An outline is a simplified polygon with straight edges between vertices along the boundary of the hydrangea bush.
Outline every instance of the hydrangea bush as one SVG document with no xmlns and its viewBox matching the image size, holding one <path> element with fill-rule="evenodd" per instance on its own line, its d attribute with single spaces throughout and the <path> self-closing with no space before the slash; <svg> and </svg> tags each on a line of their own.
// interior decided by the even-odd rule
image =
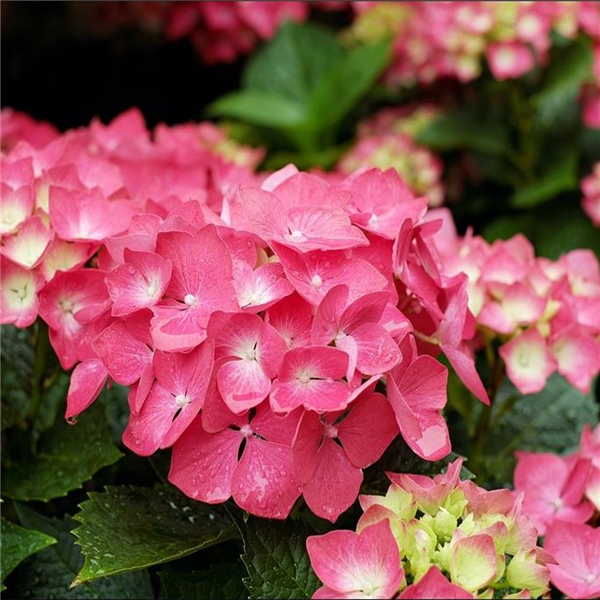
<svg viewBox="0 0 600 600">
<path fill-rule="evenodd" d="M 599 160 L 596 103 L 600 10 L 594 3 L 318 3 L 332 21 L 350 19 L 335 32 L 321 25 L 289 23 L 309 18 L 309 5 L 300 3 L 140 3 L 99 5 L 109 23 L 166 23 L 171 36 L 190 36 L 204 62 L 230 61 L 274 35 L 247 62 L 241 87 L 208 106 L 207 115 L 228 118 L 149 127 L 138 108 L 64 132 L 13 107 L 1 110 L 0 317 L 2 325 L 2 585 L 12 597 L 223 598 L 596 598 L 600 593 L 600 440 L 598 380 L 600 369 Z"/>
</svg>

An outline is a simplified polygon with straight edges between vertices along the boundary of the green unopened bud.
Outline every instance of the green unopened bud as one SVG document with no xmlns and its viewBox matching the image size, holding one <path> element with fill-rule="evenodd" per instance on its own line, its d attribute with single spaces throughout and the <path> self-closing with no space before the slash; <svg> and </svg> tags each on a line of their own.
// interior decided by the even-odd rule
<svg viewBox="0 0 600 600">
<path fill-rule="evenodd" d="M 433 530 L 441 541 L 449 541 L 452 537 L 453 533 L 457 526 L 457 518 L 445 509 L 442 507 L 433 520 Z"/>
</svg>

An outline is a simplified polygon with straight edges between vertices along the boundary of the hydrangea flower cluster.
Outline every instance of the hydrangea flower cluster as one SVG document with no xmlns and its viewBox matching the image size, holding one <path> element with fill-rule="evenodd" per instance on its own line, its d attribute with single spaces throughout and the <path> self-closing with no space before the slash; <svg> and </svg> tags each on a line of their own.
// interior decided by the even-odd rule
<svg viewBox="0 0 600 600">
<path fill-rule="evenodd" d="M 548 592 L 552 557 L 537 545 L 538 531 L 522 510 L 523 496 L 506 489 L 488 491 L 467 480 L 459 480 L 462 458 L 449 465 L 446 473 L 431 478 L 420 475 L 388 473 L 391 484 L 385 496 L 363 495 L 359 497 L 363 513 L 358 522 L 356 531 L 338 530 L 307 538 L 307 548 L 313 568 L 324 585 L 316 591 L 313 598 L 496 598 L 542 598 Z"/>
<path fill-rule="evenodd" d="M 429 206 L 433 207 L 441 205 L 444 199 L 444 187 L 441 180 L 443 168 L 440 158 L 424 147 L 417 144 L 414 139 L 419 129 L 435 117 L 438 111 L 432 106 L 423 105 L 415 107 L 386 108 L 368 119 L 360 123 L 357 129 L 357 139 L 351 148 L 343 155 L 338 164 L 338 169 L 343 173 L 349 174 L 362 167 L 376 167 L 383 170 L 394 168 L 415 195 L 428 197 Z"/>
<path fill-rule="evenodd" d="M 457 235 L 450 212 L 444 208 L 431 210 L 426 218 L 443 218 L 444 226 L 434 240 L 442 272 L 449 276 L 464 272 L 468 277 L 469 308 L 476 320 L 480 335 L 474 338 L 474 343 L 500 343 L 499 353 L 506 365 L 507 375 L 522 394 L 537 393 L 544 388 L 547 378 L 556 370 L 574 386 L 584 392 L 589 391 L 591 381 L 600 370 L 600 270 L 596 255 L 588 250 L 573 250 L 555 261 L 535 256 L 532 244 L 520 234 L 508 240 L 497 240 L 491 244 L 469 232 L 464 238 Z"/>
<path fill-rule="evenodd" d="M 538 64 L 544 64 L 551 44 L 551 34 L 553 30 L 566 37 L 573 37 L 580 30 L 597 37 L 600 9 L 594 2 L 381 2 L 361 2 L 352 4 L 358 16 L 346 35 L 349 40 L 371 41 L 391 34 L 394 38 L 394 62 L 387 75 L 389 83 L 396 85 L 407 85 L 415 82 L 428 83 L 443 77 L 455 78 L 462 82 L 473 80 L 481 74 L 484 57 L 493 76 L 500 80 L 520 77 Z"/>
<path fill-rule="evenodd" d="M 74 367 L 67 402 L 67 418 L 73 419 L 93 402 L 109 379 L 129 388 L 130 416 L 123 443 L 142 456 L 173 446 L 170 480 L 190 496 L 206 502 L 223 502 L 232 496 L 240 506 L 258 515 L 284 519 L 301 493 L 315 514 L 334 521 L 357 498 L 365 467 L 376 461 L 399 432 L 418 456 L 436 461 L 451 451 L 448 430 L 441 413 L 446 401 L 446 369 L 431 356 L 443 351 L 467 386 L 484 402 L 490 403 L 466 342 L 474 335 L 474 322 L 467 308 L 466 276 L 441 274 L 428 247 L 442 221 L 424 221 L 428 200 L 414 197 L 394 171 L 362 170 L 334 184 L 289 166 L 265 178 L 214 157 L 197 126 L 157 127 L 152 140 L 135 110 L 106 126 L 94 121 L 88 130 L 69 132 L 38 151 L 25 143 L 18 144 L 3 160 L 2 321 L 26 328 L 39 315 L 49 325 L 50 341 L 65 371 Z M 380 380 L 387 384 L 387 398 L 374 389 Z"/>
<path fill-rule="evenodd" d="M 594 164 L 592 172 L 581 180 L 581 189 L 583 194 L 582 207 L 593 223 L 596 227 L 600 227 L 600 161 Z"/>
<path fill-rule="evenodd" d="M 432 357 L 418 353 L 412 325 L 399 306 L 424 302 L 420 314 L 439 331 L 441 347 L 483 401 L 489 401 L 462 340 L 470 334 L 464 276 L 434 280 L 425 272 L 426 240 L 439 224 L 419 224 L 426 210 L 426 200 L 413 197 L 394 171 L 364 170 L 335 185 L 289 166 L 265 178 L 261 186 L 243 185 L 224 194 L 219 207 L 192 200 L 181 203 L 162 218 L 141 214 L 125 234 L 109 238 L 94 276 L 106 286 L 88 291 L 85 319 L 93 312 L 97 318 L 66 345 L 54 349 L 80 348 L 68 396 L 67 417 L 74 417 L 92 403 L 108 378 L 129 387 L 130 418 L 122 441 L 141 456 L 173 446 L 170 481 L 191 497 L 214 504 L 233 497 L 238 505 L 257 515 L 284 519 L 301 493 L 313 513 L 333 521 L 356 500 L 363 477 L 362 469 L 377 461 L 399 431 L 417 455 L 433 461 L 450 451 L 449 433 L 441 412 L 446 402 L 446 369 Z M 62 280 L 47 301 L 58 312 L 72 292 Z M 387 381 L 387 398 L 374 390 L 379 379 Z M 421 292 L 407 294 L 406 286 L 424 286 Z"/>
<path fill-rule="evenodd" d="M 262 1 L 185 1 L 179 2 L 165 2 L 139 1 L 115 3 L 94 6 L 94 23 L 98 23 L 106 30 L 130 26 L 135 26 L 163 34 L 170 40 L 189 38 L 200 58 L 206 64 L 231 63 L 240 57 L 253 51 L 259 41 L 272 38 L 281 24 L 287 20 L 302 22 L 308 18 L 311 3 L 327 10 L 337 9 L 339 3 L 334 2 Z"/>
<path fill-rule="evenodd" d="M 262 158 L 262 151 L 236 145 L 227 138 L 225 133 L 209 122 L 169 127 L 160 125 L 155 129 L 153 142 L 139 111 L 126 112 L 106 127 L 96 120 L 89 126 L 60 135 L 54 128 L 36 122 L 26 115 L 6 109 L 2 111 L 2 145 L 10 149 L 1 158 L 1 183 L 0 250 L 2 265 L 2 285 L 1 294 L 2 322 L 24 327 L 31 325 L 40 313 L 50 326 L 53 343 L 59 348 L 71 342 L 63 336 L 81 330 L 73 316 L 81 304 L 73 297 L 58 314 L 46 301 L 53 292 L 56 279 L 76 287 L 80 274 L 91 285 L 94 280 L 100 288 L 104 285 L 96 270 L 82 268 L 108 238 L 126 231 L 136 214 L 145 211 L 165 214 L 173 204 L 173 194 L 210 196 L 217 193 L 235 173 L 235 181 L 254 178 L 251 170 Z M 64 350 L 58 352 L 65 370 L 74 365 L 77 348 L 71 346 L 68 359 Z"/>
<path fill-rule="evenodd" d="M 564 457 L 550 453 L 516 452 L 518 461 L 514 476 L 515 490 L 524 494 L 523 511 L 536 526 L 541 536 L 545 535 L 544 546 L 554 557 L 557 563 L 549 565 L 553 585 L 572 598 L 597 598 L 600 594 L 600 530 L 597 526 L 597 516 L 600 512 L 600 424 L 592 430 L 588 425 L 583 430 L 579 450 Z"/>
</svg>

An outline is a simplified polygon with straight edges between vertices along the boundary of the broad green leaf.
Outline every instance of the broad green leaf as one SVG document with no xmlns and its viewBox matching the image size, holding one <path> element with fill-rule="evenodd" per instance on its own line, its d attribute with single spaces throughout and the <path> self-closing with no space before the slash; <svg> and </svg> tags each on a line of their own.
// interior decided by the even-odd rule
<svg viewBox="0 0 600 600">
<path fill-rule="evenodd" d="M 242 581 L 242 577 L 246 571 L 242 563 L 239 559 L 236 564 L 222 563 L 216 564 L 210 569 L 185 573 L 161 571 L 160 575 L 165 597 L 169 600 L 192 600 L 196 599 L 209 600 L 244 600 L 248 598 L 248 591 Z"/>
<path fill-rule="evenodd" d="M 45 517 L 20 504 L 16 508 L 21 522 L 28 527 L 34 527 L 55 538 L 57 543 L 25 561 L 19 570 L 19 579 L 14 587 L 20 598 L 71 599 L 148 599 L 154 596 L 148 571 L 139 571 L 132 573 L 126 573 L 85 583 L 74 589 L 69 589 L 71 582 L 84 563 L 84 558 L 75 542 L 75 538 L 70 530 L 77 524 L 68 516 L 63 520 Z"/>
<path fill-rule="evenodd" d="M 573 108 L 578 106 L 576 99 L 580 91 L 580 86 L 590 77 L 593 63 L 593 54 L 589 40 L 584 37 L 580 37 L 571 44 L 565 47 L 555 47 L 551 54 L 548 68 L 545 70 L 539 92 L 531 98 L 531 102 L 536 112 L 536 120 L 541 127 L 549 127 L 564 114 L 570 112 Z"/>
<path fill-rule="evenodd" d="M 119 573 L 141 569 L 180 558 L 233 537 L 237 532 L 229 519 L 213 507 L 191 500 L 174 488 L 155 489 L 127 486 L 110 486 L 103 493 L 91 492 L 88 499 L 80 505 L 80 511 L 73 518 L 81 523 L 73 532 L 85 558 L 85 563 L 72 585 Z"/>
<path fill-rule="evenodd" d="M 509 130 L 504 122 L 479 109 L 468 107 L 446 113 L 424 126 L 416 135 L 416 141 L 435 150 L 441 151 L 462 148 L 472 149 L 494 155 L 503 155 L 510 152 Z"/>
<path fill-rule="evenodd" d="M 343 51 L 332 32 L 312 24 L 299 24 L 288 22 L 281 27 L 274 38 L 254 55 L 245 70 L 242 87 L 246 90 L 268 92 L 289 100 L 299 106 L 306 106 L 317 85 L 330 74 L 332 69 L 343 57 Z"/>
<path fill-rule="evenodd" d="M 543 174 L 532 183 L 519 189 L 511 198 L 511 204 L 516 207 L 527 208 L 541 203 L 551 199 L 562 192 L 578 188 L 578 182 L 577 174 L 578 162 L 578 149 L 569 145 L 564 151 L 547 165 Z"/>
<path fill-rule="evenodd" d="M 27 557 L 43 549 L 52 544 L 56 544 L 56 539 L 39 531 L 25 528 L 17 525 L 0 516 L 1 531 L 0 542 L 0 589 L 6 589 L 3 582 L 8 575 Z"/>
<path fill-rule="evenodd" d="M 97 404 L 82 415 L 79 421 L 74 425 L 69 425 L 62 419 L 58 419 L 52 428 L 40 440 L 37 455 L 31 459 L 2 470 L 2 478 L 3 494 L 16 500 L 40 500 L 45 501 L 66 495 L 70 491 L 79 488 L 101 468 L 113 464 L 123 455 L 112 442 L 107 425 L 103 407 Z"/>
<path fill-rule="evenodd" d="M 390 56 L 390 42 L 381 42 L 380 43 L 361 46 L 348 52 L 341 61 L 333 66 L 330 72 L 319 84 L 310 96 L 309 111 L 315 121 L 322 127 L 326 125 L 333 125 L 340 121 L 356 104 L 369 89 L 388 64 Z"/>
<path fill-rule="evenodd" d="M 244 554 L 242 558 L 250 576 L 243 581 L 250 592 L 250 599 L 295 599 L 310 598 L 320 585 L 319 581 L 312 569 L 306 547 L 306 538 L 313 533 L 304 522 L 279 522 L 250 518 L 244 525 L 240 525 L 244 542 Z"/>
<path fill-rule="evenodd" d="M 278 128 L 288 128 L 300 126 L 306 121 L 307 115 L 304 106 L 290 99 L 270 92 L 255 90 L 243 90 L 228 94 L 220 98 L 209 106 L 208 113 L 214 116 L 222 116 L 239 119 L 257 125 Z"/>
<path fill-rule="evenodd" d="M 554 374 L 548 381 L 544 391 L 532 395 L 522 396 L 506 378 L 493 404 L 492 421 L 485 443 L 483 464 L 487 473 L 496 483 L 505 485 L 511 482 L 515 464 L 514 451 L 519 450 L 562 453 L 572 450 L 578 446 L 581 431 L 585 423 L 594 424 L 598 422 L 598 406 L 593 393 L 583 394 L 572 386 L 558 374 Z"/>
</svg>

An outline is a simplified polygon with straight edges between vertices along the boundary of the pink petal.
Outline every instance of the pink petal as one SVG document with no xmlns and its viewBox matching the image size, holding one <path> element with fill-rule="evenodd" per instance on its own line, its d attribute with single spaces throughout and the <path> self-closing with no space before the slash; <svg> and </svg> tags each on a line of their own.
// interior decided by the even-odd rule
<svg viewBox="0 0 600 600">
<path fill-rule="evenodd" d="M 572 385 L 584 393 L 588 393 L 592 379 L 600 370 L 600 344 L 592 336 L 572 331 L 559 334 L 552 339 L 551 346 L 551 351 L 557 362 L 559 373 Z"/>
<path fill-rule="evenodd" d="M 271 325 L 281 336 L 289 349 L 300 345 L 310 345 L 310 326 L 312 322 L 312 306 L 296 293 L 294 293 L 280 301 L 268 309 L 265 316 L 265 321 Z"/>
<path fill-rule="evenodd" d="M 45 254 L 53 237 L 53 233 L 39 216 L 35 215 L 26 219 L 19 227 L 16 233 L 10 236 L 3 237 L 3 244 L 1 250 L 2 254 L 16 263 L 28 269 L 35 267 L 41 261 Z"/>
<path fill-rule="evenodd" d="M 11 323 L 20 328 L 29 327 L 37 318 L 39 305 L 38 294 L 44 283 L 43 279 L 37 272 L 27 270 L 2 256 L 0 261 L 2 276 L 0 284 L 0 323 Z"/>
<path fill-rule="evenodd" d="M 547 379 L 556 370 L 556 364 L 548 348 L 544 339 L 536 328 L 532 328 L 516 336 L 499 348 L 499 353 L 506 364 L 507 375 L 522 394 L 531 394 L 536 393 L 544 389 Z"/>
<path fill-rule="evenodd" d="M 204 311 L 200 311 L 197 307 L 188 307 L 183 305 L 152 306 L 154 316 L 151 323 L 152 340 L 155 347 L 163 352 L 187 351 L 195 347 L 207 338 L 205 326 L 201 324 L 206 320 Z"/>
<path fill-rule="evenodd" d="M 2 183 L 0 189 L 0 193 L 2 200 L 2 204 L 0 212 L 0 235 L 9 234 L 13 232 L 32 214 L 34 205 L 33 191 L 31 185 L 25 185 L 14 190 L 6 184 Z M 6 168 L 3 164 L 3 180 Z"/>
<path fill-rule="evenodd" d="M 351 336 L 353 337 L 357 345 L 357 355 L 356 366 L 364 375 L 382 374 L 390 370 L 400 362 L 402 358 L 397 344 L 393 340 L 388 332 L 380 325 L 372 323 L 365 323 L 352 332 Z"/>
<path fill-rule="evenodd" d="M 319 450 L 315 468 L 310 478 L 303 486 L 303 494 L 307 504 L 313 513 L 332 522 L 336 521 L 340 514 L 350 507 L 357 498 L 363 478 L 362 471 L 350 462 L 343 449 L 330 438 L 325 437 Z"/>
<path fill-rule="evenodd" d="M 69 242 L 55 238 L 50 244 L 42 259 L 41 263 L 38 270 L 42 273 L 46 280 L 49 281 L 53 279 L 57 271 L 69 271 L 74 270 L 84 265 L 87 261 L 96 251 L 98 245 L 91 243 Z"/>
<path fill-rule="evenodd" d="M 547 564 L 551 574 L 551 583 L 565 594 L 573 598 L 597 598 L 600 593 L 600 563 L 597 558 L 600 554 L 600 529 L 587 525 L 555 521 L 549 528 L 545 537 L 544 547 L 554 557 L 558 564 Z"/>
<path fill-rule="evenodd" d="M 142 341 L 134 337 L 125 323 L 116 320 L 112 325 L 103 331 L 92 343 L 92 347 L 105 366 L 112 379 L 124 386 L 129 386 L 139 380 L 145 368 L 152 363 L 152 350 Z"/>
<path fill-rule="evenodd" d="M 312 476 L 315 470 L 317 463 L 319 454 L 319 450 L 323 441 L 325 432 L 325 426 L 317 414 L 313 412 L 304 411 L 300 420 L 293 442 L 293 451 L 295 468 L 297 477 L 300 483 L 305 484 Z"/>
<path fill-rule="evenodd" d="M 112 312 L 113 316 L 123 316 L 141 309 L 155 305 L 162 297 L 169 282 L 171 274 L 171 264 L 156 253 L 140 252 L 125 249 L 124 254 L 126 263 L 119 266 L 106 276 L 106 283 L 109 294 L 113 301 Z"/>
<path fill-rule="evenodd" d="M 256 360 L 235 359 L 227 362 L 220 368 L 217 376 L 219 391 L 227 405 L 236 415 L 260 404 L 268 395 L 271 389 L 271 381 L 265 374 Z"/>
<path fill-rule="evenodd" d="M 174 445 L 172 453 L 171 464 L 168 480 L 188 496 L 197 500 L 211 504 L 225 502 L 231 495 L 231 484 L 234 471 L 238 463 L 238 452 L 243 438 L 240 433 L 229 429 L 225 429 L 217 433 L 208 433 L 202 429 L 200 418 L 198 416 Z"/>
<path fill-rule="evenodd" d="M 100 360 L 96 359 L 91 359 L 80 363 L 76 366 L 71 376 L 67 398 L 67 405 L 65 415 L 65 419 L 70 419 L 78 415 L 90 406 L 93 402 L 100 394 L 108 377 L 108 372 Z"/>
<path fill-rule="evenodd" d="M 233 475 L 232 488 L 233 496 L 239 506 L 255 515 L 268 518 L 285 519 L 289 514 L 302 489 L 296 480 L 291 447 L 265 441 L 255 437 L 249 437 L 240 462 Z"/>
<path fill-rule="evenodd" d="M 453 600 L 472 599 L 476 597 L 471 593 L 460 587 L 449 582 L 447 578 L 442 574 L 438 567 L 434 565 L 427 572 L 418 582 L 407 587 L 399 596 L 399 600 L 425 600 L 438 598 L 443 599 Z"/>
<path fill-rule="evenodd" d="M 352 405 L 349 415 L 337 426 L 338 436 L 349 459 L 356 467 L 365 468 L 378 460 L 393 440 L 398 434 L 398 427 L 395 420 L 393 411 L 385 397 L 378 393 L 365 392 Z"/>
</svg>

